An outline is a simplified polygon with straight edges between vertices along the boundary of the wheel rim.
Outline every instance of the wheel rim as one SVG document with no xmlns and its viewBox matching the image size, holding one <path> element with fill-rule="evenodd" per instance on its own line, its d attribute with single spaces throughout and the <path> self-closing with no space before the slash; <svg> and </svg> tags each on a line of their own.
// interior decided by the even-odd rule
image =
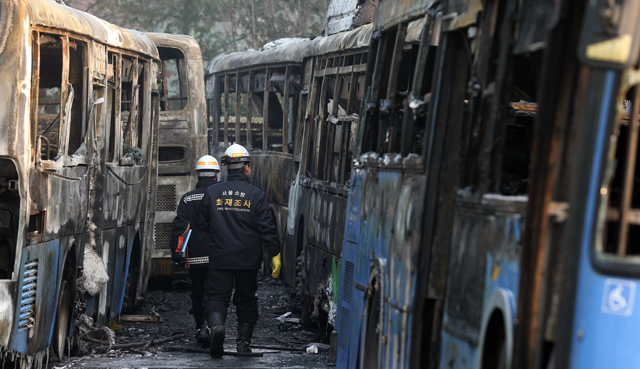
<svg viewBox="0 0 640 369">
<path fill-rule="evenodd" d="M 59 358 L 63 357 L 66 344 L 66 339 L 68 334 L 69 318 L 69 310 L 70 306 L 69 301 L 69 290 L 68 283 L 66 280 L 62 282 L 58 306 L 58 311 L 56 319 L 56 324 L 53 345 L 54 352 Z"/>
</svg>

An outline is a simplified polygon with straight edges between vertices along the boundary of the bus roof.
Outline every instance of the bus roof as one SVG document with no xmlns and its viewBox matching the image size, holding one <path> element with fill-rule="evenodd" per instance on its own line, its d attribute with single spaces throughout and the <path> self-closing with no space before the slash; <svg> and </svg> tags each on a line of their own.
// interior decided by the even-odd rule
<svg viewBox="0 0 640 369">
<path fill-rule="evenodd" d="M 186 35 L 182 35 L 163 33 L 157 33 L 145 32 L 144 34 L 150 38 L 155 43 L 157 47 L 169 47 L 180 48 L 186 53 L 185 57 L 189 60 L 202 60 L 201 50 L 199 44 L 193 37 Z"/>
<path fill-rule="evenodd" d="M 376 29 L 380 28 L 384 30 L 397 25 L 402 22 L 415 19 L 424 16 L 429 8 L 437 1 L 435 0 L 405 0 L 401 1 L 389 0 L 380 0 L 377 6 L 376 13 L 374 20 L 374 26 Z"/>
<path fill-rule="evenodd" d="M 373 31 L 373 24 L 368 24 L 350 31 L 304 41 L 280 45 L 272 49 L 259 51 L 253 50 L 217 55 L 207 66 L 206 74 L 208 75 L 226 71 L 242 69 L 258 65 L 300 64 L 305 57 L 328 54 L 343 51 L 368 48 Z M 424 19 L 420 19 L 409 24 L 407 31 L 406 42 L 411 43 L 419 41 L 424 24 Z"/>
<path fill-rule="evenodd" d="M 26 14 L 16 14 L 19 16 L 30 20 L 30 25 L 54 28 L 74 34 L 83 35 L 110 46 L 138 52 L 158 60 L 159 56 L 154 43 L 142 33 L 134 30 L 127 30 L 114 25 L 82 11 L 57 3 L 51 0 L 17 0 L 27 6 L 19 6 L 18 12 L 26 12 Z M 16 0 L 3 0 L 7 2 Z"/>
<path fill-rule="evenodd" d="M 256 65 L 261 65 L 290 64 L 301 63 L 303 59 L 307 54 L 312 42 L 309 39 L 304 41 L 282 44 L 273 48 L 265 50 L 250 50 L 246 51 L 221 54 L 213 58 L 209 63 L 206 70 L 206 74 L 214 74 L 222 71 L 240 69 Z"/>
</svg>

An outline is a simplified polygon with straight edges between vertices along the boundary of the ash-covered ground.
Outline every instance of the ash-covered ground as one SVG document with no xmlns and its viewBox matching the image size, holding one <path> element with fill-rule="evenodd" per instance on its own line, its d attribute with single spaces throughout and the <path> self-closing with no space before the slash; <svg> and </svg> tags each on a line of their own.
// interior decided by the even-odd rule
<svg viewBox="0 0 640 369">
<path fill-rule="evenodd" d="M 195 339 L 195 324 L 192 316 L 188 313 L 191 306 L 189 288 L 171 288 L 171 281 L 152 282 L 144 304 L 134 315 L 158 315 L 162 322 L 122 322 L 110 325 L 115 336 L 112 348 L 108 349 L 102 343 L 109 341 L 109 330 L 94 328 L 90 334 L 85 334 L 86 339 L 80 338 L 85 351 L 83 356 L 73 357 L 60 361 L 50 362 L 49 368 L 237 368 L 330 368 L 328 346 L 323 341 L 323 334 L 318 328 L 306 328 L 295 322 L 276 320 L 285 313 L 292 313 L 286 318 L 300 318 L 300 305 L 293 289 L 289 288 L 281 281 L 274 280 L 269 277 L 259 277 L 258 291 L 260 315 L 251 344 L 254 353 L 262 353 L 262 357 L 240 357 L 232 356 L 236 348 L 237 319 L 234 306 L 230 306 L 226 326 L 225 353 L 230 353 L 214 361 Z M 307 353 L 306 347 L 314 342 L 318 348 L 318 353 Z M 156 343 L 173 337 L 180 337 L 164 343 Z M 138 347 L 130 348 L 122 346 L 136 343 Z M 140 343 L 146 344 L 140 348 Z"/>
</svg>

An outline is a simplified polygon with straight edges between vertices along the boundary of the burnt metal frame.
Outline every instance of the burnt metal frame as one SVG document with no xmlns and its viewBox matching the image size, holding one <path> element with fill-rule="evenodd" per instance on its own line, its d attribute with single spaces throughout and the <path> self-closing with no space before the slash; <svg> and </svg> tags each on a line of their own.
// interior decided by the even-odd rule
<svg viewBox="0 0 640 369">
<path fill-rule="evenodd" d="M 346 112 L 348 116 L 353 114 L 353 107 L 355 99 L 357 77 L 364 74 L 366 70 L 366 64 L 361 64 L 363 55 L 368 51 L 356 50 L 348 53 L 313 56 L 307 60 L 305 66 L 312 62 L 309 90 L 312 99 L 307 99 L 309 115 L 307 119 L 300 119 L 298 127 L 304 131 L 303 145 L 300 153 L 303 175 L 308 176 L 320 186 L 326 185 L 337 188 L 344 188 L 347 174 L 345 171 L 347 154 L 349 149 L 349 141 L 345 139 L 350 136 L 352 123 L 357 125 L 357 121 L 350 119 L 340 119 L 338 111 L 340 92 L 344 83 L 349 83 L 348 99 Z M 326 153 L 332 153 L 334 149 L 336 129 L 335 124 L 342 124 L 343 128 L 340 154 L 338 182 L 331 182 L 332 157 Z M 326 99 L 328 82 L 326 78 L 335 78 L 332 111 L 326 111 Z M 339 119 L 338 123 L 332 123 L 328 120 L 330 115 Z M 342 80 L 348 78 L 348 82 Z M 301 115 L 305 112 L 301 109 Z M 312 148 L 310 142 L 314 143 Z M 327 66 L 330 62 L 332 66 Z"/>
<path fill-rule="evenodd" d="M 161 106 L 164 106 L 163 112 L 176 112 L 183 111 L 188 108 L 190 104 L 189 95 L 189 81 L 187 69 L 186 58 L 187 53 L 182 48 L 174 46 L 161 46 L 165 49 L 173 49 L 178 51 L 182 54 L 182 58 L 161 60 L 162 72 L 162 90 Z M 176 66 L 180 88 L 181 97 L 168 97 L 168 86 L 166 68 L 166 60 L 176 60 Z M 183 101 L 186 100 L 185 106 L 177 110 L 168 110 L 168 101 Z"/>
<path fill-rule="evenodd" d="M 542 367 L 544 338 L 547 325 L 552 324 L 563 315 L 572 322 L 573 312 L 552 314 L 552 295 L 571 288 L 571 282 L 557 284 L 558 275 L 567 275 L 568 270 L 562 270 L 562 264 L 569 251 L 564 247 L 565 251 L 554 249 L 565 245 L 564 240 L 549 243 L 549 222 L 552 199 L 571 195 L 557 188 L 566 186 L 571 175 L 561 175 L 558 170 L 563 167 L 565 172 L 570 172 L 569 168 L 576 164 L 565 145 L 575 144 L 570 136 L 576 134 L 567 130 L 565 121 L 583 122 L 579 111 L 573 112 L 577 92 L 576 83 L 580 78 L 576 69 L 577 61 L 574 50 L 579 36 L 579 29 L 577 25 L 581 23 L 583 3 L 577 0 L 568 16 L 549 32 L 545 54 L 541 68 L 540 82 L 539 105 L 534 127 L 529 169 L 531 181 L 528 191 L 529 200 L 522 243 L 517 320 L 514 337 L 514 351 L 512 367 L 531 369 Z M 557 349 L 558 357 L 566 357 L 566 353 Z M 565 226 L 563 233 L 568 235 L 572 231 Z M 558 329 L 563 325 L 558 320 Z M 557 63 L 559 57 L 563 62 Z M 564 343 L 560 342 L 559 349 Z"/>
<path fill-rule="evenodd" d="M 106 162 L 120 165 L 120 160 L 124 155 L 124 127 L 121 120 L 122 104 L 123 106 L 122 95 L 122 61 L 124 56 L 131 58 L 132 62 L 132 100 L 129 104 L 129 120 L 130 140 L 131 146 L 138 146 L 140 136 L 145 137 L 144 132 L 138 132 L 139 128 L 138 122 L 140 92 L 137 92 L 138 97 L 134 99 L 135 90 L 143 89 L 144 94 L 144 86 L 139 85 L 139 64 L 142 63 L 146 68 L 144 69 L 150 69 L 151 64 L 148 60 L 141 58 L 137 55 L 132 53 L 124 53 L 120 50 L 107 46 L 106 55 L 112 54 L 114 66 L 114 72 L 112 84 L 115 92 L 115 99 L 112 104 L 107 106 L 107 120 L 110 120 L 110 111 L 114 109 L 114 117 L 113 121 L 109 121 L 109 125 L 114 125 L 114 138 L 108 132 L 107 137 L 107 148 L 113 143 L 113 158 Z M 148 153 L 144 150 L 147 145 L 144 140 L 140 148 L 143 152 L 143 156 L 148 157 Z M 147 118 L 144 111 L 142 117 L 143 121 Z M 146 102 L 146 96 L 142 95 L 142 99 Z M 146 78 L 144 83 L 149 83 L 148 78 Z M 148 76 L 151 71 L 145 71 Z M 107 81 L 107 85 L 111 82 Z M 164 63 L 162 65 L 164 69 Z"/>
<path fill-rule="evenodd" d="M 240 68 L 236 70 L 220 72 L 211 76 L 217 84 L 219 79 L 224 79 L 223 90 L 219 92 L 224 98 L 224 144 L 227 148 L 230 143 L 228 139 L 229 135 L 229 111 L 230 107 L 229 98 L 230 75 L 234 75 L 236 79 L 235 89 L 236 93 L 236 121 L 235 126 L 236 140 L 239 144 L 240 132 L 240 116 L 241 98 L 240 94 L 242 89 L 241 77 L 248 73 L 249 77 L 249 84 L 247 94 L 247 149 L 268 150 L 268 135 L 270 128 L 268 127 L 269 99 L 271 87 L 271 77 L 275 69 L 281 68 L 285 68 L 285 80 L 283 96 L 284 97 L 283 114 L 283 126 L 282 130 L 283 142 L 283 147 L 282 152 L 290 154 L 287 147 L 286 140 L 288 139 L 289 113 L 290 82 L 292 71 L 295 65 L 289 64 L 282 65 L 250 67 Z M 263 144 L 261 148 L 254 148 L 252 144 L 251 126 L 252 112 L 253 89 L 255 80 L 255 74 L 263 69 L 265 73 L 264 98 L 263 97 L 262 130 Z M 219 116 L 220 111 L 212 113 Z M 218 127 L 220 123 L 218 118 Z"/>
</svg>

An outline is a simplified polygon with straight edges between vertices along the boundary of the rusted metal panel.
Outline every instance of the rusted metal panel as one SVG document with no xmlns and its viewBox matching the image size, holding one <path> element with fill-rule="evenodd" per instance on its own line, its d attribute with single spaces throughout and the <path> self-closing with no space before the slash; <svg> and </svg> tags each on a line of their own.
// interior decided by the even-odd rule
<svg viewBox="0 0 640 369">
<path fill-rule="evenodd" d="M 401 23 L 423 17 L 427 12 L 429 8 L 435 4 L 438 0 L 402 0 L 398 1 L 392 0 L 380 0 L 375 15 L 374 28 L 385 30 L 396 26 Z"/>
</svg>

